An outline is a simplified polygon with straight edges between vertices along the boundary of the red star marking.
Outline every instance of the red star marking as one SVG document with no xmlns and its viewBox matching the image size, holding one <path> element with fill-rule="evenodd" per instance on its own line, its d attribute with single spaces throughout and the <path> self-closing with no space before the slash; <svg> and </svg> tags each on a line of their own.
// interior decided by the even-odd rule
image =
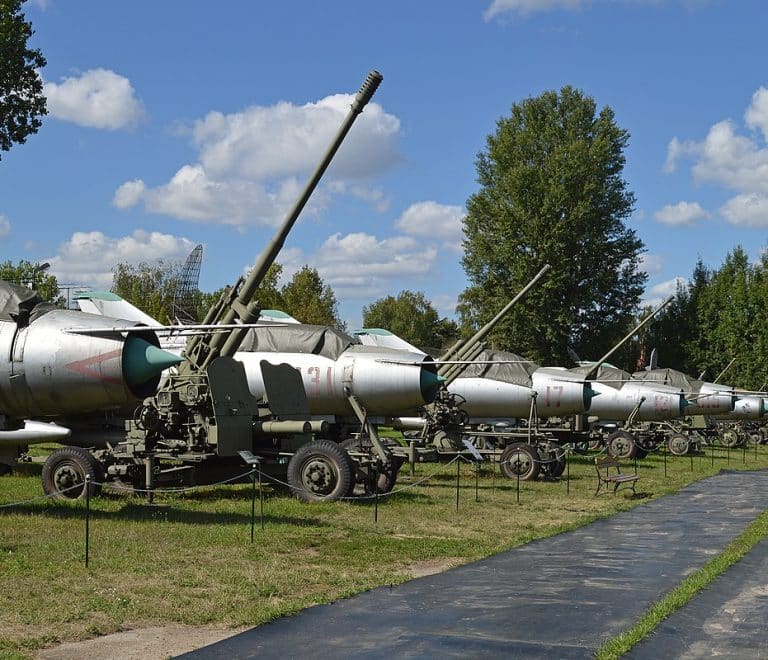
<svg viewBox="0 0 768 660">
<path fill-rule="evenodd" d="M 101 374 L 99 367 L 101 363 L 111 359 L 120 358 L 123 349 L 117 349 L 112 351 L 82 360 L 77 361 L 64 365 L 65 368 L 82 375 L 98 380 L 118 385 L 122 384 L 121 378 L 106 377 Z"/>
</svg>

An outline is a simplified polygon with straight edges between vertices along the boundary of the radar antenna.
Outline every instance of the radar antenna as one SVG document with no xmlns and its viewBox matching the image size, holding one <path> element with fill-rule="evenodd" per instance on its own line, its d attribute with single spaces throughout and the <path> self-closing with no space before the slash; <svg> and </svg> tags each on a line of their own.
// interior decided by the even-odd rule
<svg viewBox="0 0 768 660">
<path fill-rule="evenodd" d="M 203 244 L 198 244 L 188 256 L 184 265 L 181 270 L 178 282 L 174 294 L 172 306 L 172 314 L 177 323 L 186 325 L 198 323 L 194 308 L 194 294 L 198 289 L 203 250 Z"/>
</svg>

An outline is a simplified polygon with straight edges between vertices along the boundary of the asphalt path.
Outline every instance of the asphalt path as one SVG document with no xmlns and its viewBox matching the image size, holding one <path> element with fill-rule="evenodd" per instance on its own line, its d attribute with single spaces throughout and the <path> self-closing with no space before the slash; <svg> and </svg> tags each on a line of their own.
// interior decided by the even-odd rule
<svg viewBox="0 0 768 660">
<path fill-rule="evenodd" d="M 627 657 L 637 659 L 678 658 L 682 660 L 717 657 L 745 659 L 768 658 L 768 538 L 757 544 L 744 558 L 719 577 L 683 607 L 659 625 L 651 636 L 635 647 Z"/>
<path fill-rule="evenodd" d="M 536 541 L 480 561 L 393 587 L 381 587 L 329 605 L 315 606 L 184 655 L 184 659 L 233 658 L 341 658 L 444 657 L 589 658 L 602 642 L 632 625 L 651 604 L 718 553 L 768 506 L 768 471 L 725 472 L 693 484 L 672 495 L 645 503 L 634 509 L 551 538 Z M 523 507 L 513 515 L 526 515 Z"/>
</svg>

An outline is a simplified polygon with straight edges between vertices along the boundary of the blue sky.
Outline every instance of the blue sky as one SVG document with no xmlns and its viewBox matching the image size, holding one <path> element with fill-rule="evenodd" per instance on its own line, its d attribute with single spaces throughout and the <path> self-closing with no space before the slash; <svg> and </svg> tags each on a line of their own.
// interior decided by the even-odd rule
<svg viewBox="0 0 768 660">
<path fill-rule="evenodd" d="M 452 315 L 456 297 L 467 285 L 460 263 L 461 219 L 467 198 L 476 190 L 474 157 L 514 102 L 570 83 L 615 110 L 617 124 L 631 132 L 625 176 L 638 201 L 631 223 L 647 246 L 648 302 L 674 289 L 675 277 L 689 278 L 697 258 L 714 267 L 739 243 L 757 260 L 768 241 L 768 76 L 765 37 L 768 3 L 756 0 L 489 0 L 479 2 L 186 2 L 29 0 L 23 7 L 36 32 L 33 42 L 49 60 L 43 72 L 50 112 L 38 134 L 2 155 L 0 163 L 0 250 L 3 258 L 48 261 L 62 283 L 108 288 L 117 261 L 183 260 L 197 242 L 206 246 L 200 286 L 208 291 L 232 282 L 258 255 L 336 129 L 367 72 L 376 67 L 385 79 L 290 238 L 280 259 L 289 275 L 306 262 L 317 268 L 339 297 L 342 318 L 357 328 L 363 305 L 406 288 L 426 292 L 443 315 Z"/>
</svg>

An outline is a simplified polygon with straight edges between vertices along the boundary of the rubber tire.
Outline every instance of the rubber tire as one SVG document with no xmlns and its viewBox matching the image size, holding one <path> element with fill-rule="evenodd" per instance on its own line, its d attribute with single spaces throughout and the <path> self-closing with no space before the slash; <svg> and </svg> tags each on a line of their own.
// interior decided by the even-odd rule
<svg viewBox="0 0 768 660">
<path fill-rule="evenodd" d="M 670 453 L 676 456 L 683 456 L 689 453 L 691 446 L 691 441 L 689 437 L 681 433 L 674 433 L 667 439 L 667 447 Z"/>
<path fill-rule="evenodd" d="M 732 429 L 726 429 L 720 434 L 720 438 L 723 445 L 732 449 L 735 448 L 740 447 L 742 443 L 742 438 L 736 430 Z"/>
<path fill-rule="evenodd" d="M 73 446 L 67 446 L 56 450 L 48 456 L 43 466 L 41 477 L 43 491 L 46 495 L 59 500 L 75 500 L 84 499 L 86 494 L 85 483 L 85 475 L 90 474 L 92 478 L 91 491 L 91 496 L 101 494 L 101 484 L 104 480 L 104 472 L 101 463 L 87 450 L 81 447 Z M 66 483 L 65 476 L 61 471 L 66 468 L 75 476 L 74 483 Z M 64 488 L 75 485 L 80 482 L 83 487 L 61 492 Z"/>
<path fill-rule="evenodd" d="M 628 432 L 619 430 L 612 433 L 606 438 L 606 454 L 612 458 L 627 459 L 632 459 L 638 456 L 638 447 L 632 434 Z M 613 443 L 618 440 L 619 441 L 616 447 Z"/>
<path fill-rule="evenodd" d="M 523 443 L 516 443 L 506 447 L 502 453 L 500 459 L 500 469 L 503 475 L 510 479 L 517 479 L 518 475 L 513 466 L 513 457 L 521 455 L 525 457 L 527 464 L 524 472 L 520 472 L 519 477 L 521 481 L 535 480 L 538 476 L 541 468 L 539 452 L 534 446 Z"/>
<path fill-rule="evenodd" d="M 288 462 L 287 480 L 297 498 L 306 502 L 335 501 L 347 495 L 353 487 L 355 468 L 352 460 L 347 451 L 334 442 L 326 440 L 317 440 L 301 446 Z M 308 489 L 310 475 L 305 471 L 313 465 L 329 472 L 330 483 L 318 486 L 313 490 Z"/>
<path fill-rule="evenodd" d="M 555 479 L 560 477 L 564 473 L 566 466 L 566 458 L 564 454 L 560 455 L 557 451 L 555 453 L 558 458 L 552 462 L 548 463 L 542 465 L 542 469 L 548 477 Z M 545 460 L 552 461 L 553 457 L 551 455 Z"/>
</svg>

